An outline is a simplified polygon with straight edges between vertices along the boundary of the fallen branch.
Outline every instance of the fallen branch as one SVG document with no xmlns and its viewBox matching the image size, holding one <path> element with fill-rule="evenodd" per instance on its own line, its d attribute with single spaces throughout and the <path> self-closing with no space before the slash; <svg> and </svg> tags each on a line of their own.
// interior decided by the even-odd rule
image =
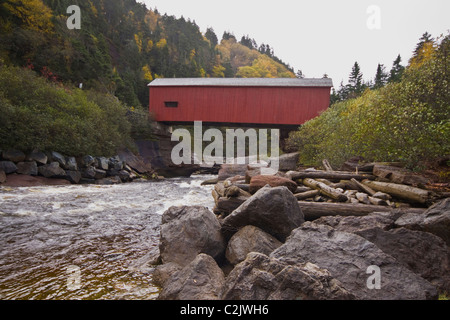
<svg viewBox="0 0 450 320">
<path fill-rule="evenodd" d="M 320 194 L 319 190 L 310 190 L 305 192 L 294 194 L 297 200 L 304 200 L 310 198 L 312 198 Z"/>
<path fill-rule="evenodd" d="M 357 174 L 349 172 L 331 171 L 289 171 L 289 177 L 293 180 L 309 178 L 315 179 L 319 178 L 338 181 L 343 180 L 349 180 L 353 178 L 357 180 L 371 179 L 371 180 L 375 179 L 375 176 L 367 174 Z"/>
<path fill-rule="evenodd" d="M 376 191 L 380 191 L 389 194 L 394 197 L 412 202 L 424 204 L 430 200 L 430 192 L 426 190 L 414 187 L 401 184 L 365 180 L 361 182 L 368 186 Z"/>
</svg>

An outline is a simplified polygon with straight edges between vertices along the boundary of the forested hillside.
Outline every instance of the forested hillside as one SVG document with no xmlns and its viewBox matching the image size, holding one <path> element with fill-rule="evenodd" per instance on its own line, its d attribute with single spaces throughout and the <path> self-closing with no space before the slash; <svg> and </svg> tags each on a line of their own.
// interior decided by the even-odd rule
<svg viewBox="0 0 450 320">
<path fill-rule="evenodd" d="M 318 165 L 323 159 L 327 159 L 337 168 L 350 157 L 361 156 L 369 161 L 400 161 L 413 168 L 420 169 L 430 162 L 440 158 L 448 165 L 450 157 L 450 93 L 449 89 L 450 77 L 450 36 L 446 35 L 434 40 L 430 37 L 425 41 L 421 38 L 407 67 L 395 81 L 385 82 L 378 86 L 366 87 L 359 93 L 352 84 L 343 89 L 352 94 L 345 100 L 335 103 L 318 117 L 309 121 L 290 137 L 289 142 L 292 147 L 301 151 L 300 156 L 303 164 Z M 448 171 L 442 175 L 448 179 Z"/>
<path fill-rule="evenodd" d="M 212 27 L 203 34 L 195 22 L 183 17 L 179 18 L 148 9 L 145 5 L 132 0 L 4 0 L 0 6 L 0 63 L 29 68 L 53 81 L 78 86 L 82 82 L 83 88 L 91 89 L 115 95 L 130 107 L 147 106 L 148 100 L 147 83 L 157 77 L 294 77 L 293 70 L 274 55 L 271 47 L 264 44 L 259 46 L 247 36 L 238 41 L 235 36 L 227 32 L 220 42 Z M 69 5 L 78 5 L 81 10 L 81 29 L 69 30 L 66 23 L 69 16 L 66 12 Z"/>
</svg>

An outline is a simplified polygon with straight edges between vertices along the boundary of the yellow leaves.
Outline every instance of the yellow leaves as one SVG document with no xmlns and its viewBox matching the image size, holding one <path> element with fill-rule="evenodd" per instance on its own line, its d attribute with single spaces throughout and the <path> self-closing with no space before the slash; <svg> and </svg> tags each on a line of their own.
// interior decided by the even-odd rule
<svg viewBox="0 0 450 320">
<path fill-rule="evenodd" d="M 158 24 L 158 21 L 159 15 L 153 11 L 149 9 L 145 17 L 145 23 L 149 26 L 150 30 L 155 31 Z"/>
<path fill-rule="evenodd" d="M 410 67 L 414 69 L 414 68 L 418 68 L 422 66 L 425 62 L 431 59 L 434 55 L 436 51 L 436 49 L 433 42 L 425 42 L 416 56 L 411 59 L 410 63 Z"/>
<path fill-rule="evenodd" d="M 161 49 L 167 46 L 167 40 L 163 38 L 161 39 L 157 42 L 156 47 L 159 49 Z"/>
<path fill-rule="evenodd" d="M 139 34 L 135 34 L 134 36 L 135 42 L 137 46 L 140 53 L 142 52 L 143 44 L 142 35 L 140 32 Z"/>
<path fill-rule="evenodd" d="M 154 45 L 152 40 L 148 40 L 146 48 L 146 51 L 147 53 L 151 51 L 153 47 L 153 45 Z"/>
<path fill-rule="evenodd" d="M 153 79 L 153 77 L 149 66 L 147 65 L 145 65 L 142 69 L 142 70 L 144 74 L 144 79 L 147 81 L 152 81 Z"/>
<path fill-rule="evenodd" d="M 191 61 L 193 60 L 196 54 L 196 50 L 194 49 L 192 49 L 190 53 L 189 58 Z"/>
<path fill-rule="evenodd" d="M 10 12 L 13 15 L 21 19 L 28 29 L 38 31 L 42 31 L 47 33 L 51 32 L 53 28 L 53 24 L 51 21 L 52 15 L 52 11 L 40 0 L 10 0 L 2 4 L 3 8 Z"/>
<path fill-rule="evenodd" d="M 296 76 L 293 73 L 288 71 L 285 67 L 271 59 L 270 57 L 261 54 L 258 58 L 253 61 L 252 66 L 244 66 L 239 68 L 236 76 L 244 78 L 273 78 L 288 77 L 292 78 Z"/>
<path fill-rule="evenodd" d="M 94 4 L 93 5 L 92 1 L 89 1 L 90 7 L 91 10 L 95 17 L 98 17 L 98 11 Z"/>
<path fill-rule="evenodd" d="M 221 65 L 217 65 L 213 67 L 212 73 L 212 77 L 217 78 L 224 78 L 225 76 L 224 71 L 227 69 Z"/>
</svg>

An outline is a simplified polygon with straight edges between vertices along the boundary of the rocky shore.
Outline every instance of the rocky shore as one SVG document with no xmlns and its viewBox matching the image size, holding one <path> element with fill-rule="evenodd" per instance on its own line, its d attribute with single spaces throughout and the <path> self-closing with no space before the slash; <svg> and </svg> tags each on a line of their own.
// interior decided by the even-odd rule
<svg viewBox="0 0 450 320">
<path fill-rule="evenodd" d="M 221 168 L 213 193 L 217 205 L 213 212 L 204 207 L 194 206 L 171 207 L 162 215 L 159 250 L 151 263 L 155 265 L 153 280 L 161 289 L 159 299 L 177 300 L 194 299 L 251 300 L 339 299 L 378 300 L 435 299 L 450 292 L 450 250 L 450 199 L 443 194 L 438 197 L 430 192 L 428 200 L 420 203 L 397 198 L 394 191 L 388 201 L 378 205 L 367 203 L 353 203 L 349 192 L 338 200 L 319 189 L 307 188 L 298 177 L 298 171 L 288 173 L 292 166 L 271 176 L 257 175 L 257 169 L 248 166 L 239 168 Z M 330 211 L 330 205 L 357 206 L 357 211 Z M 320 215 L 311 214 L 311 208 L 304 204 L 325 205 Z M 363 174 L 358 181 L 371 176 L 369 181 L 383 180 L 374 175 L 372 164 L 370 171 Z M 298 194 L 309 191 L 320 191 L 300 201 Z M 340 171 L 336 176 L 361 172 Z M 419 182 L 420 178 L 413 178 L 411 184 Z"/>
<path fill-rule="evenodd" d="M 134 154 L 127 149 L 120 151 L 118 155 L 111 157 L 95 157 L 88 155 L 81 157 L 66 156 L 54 151 L 48 152 L 44 152 L 37 150 L 27 153 L 17 150 L 0 151 L 0 185 L 20 187 L 42 185 L 79 184 L 113 184 L 129 182 L 142 177 L 156 178 L 157 175 L 150 165 L 144 162 L 141 157 Z"/>
</svg>

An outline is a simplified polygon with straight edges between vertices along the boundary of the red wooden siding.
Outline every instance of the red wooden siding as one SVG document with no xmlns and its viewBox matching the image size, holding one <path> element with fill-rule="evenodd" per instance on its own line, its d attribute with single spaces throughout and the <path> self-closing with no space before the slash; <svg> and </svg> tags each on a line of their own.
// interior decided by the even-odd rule
<svg viewBox="0 0 450 320">
<path fill-rule="evenodd" d="M 321 111 L 326 110 L 330 101 L 330 87 L 254 87 L 246 86 L 240 87 L 218 86 L 150 86 L 150 112 L 154 113 L 158 122 L 191 122 L 195 121 L 232 123 L 263 124 L 299 125 L 319 115 Z M 178 101 L 178 108 L 169 108 L 165 106 L 165 101 Z"/>
</svg>

